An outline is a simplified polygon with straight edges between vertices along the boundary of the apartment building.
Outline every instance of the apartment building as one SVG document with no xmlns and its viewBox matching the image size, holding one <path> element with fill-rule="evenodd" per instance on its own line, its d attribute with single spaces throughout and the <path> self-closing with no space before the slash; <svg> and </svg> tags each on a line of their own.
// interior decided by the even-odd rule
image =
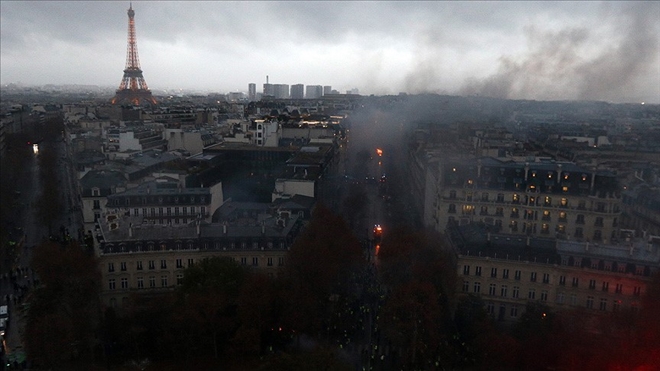
<svg viewBox="0 0 660 371">
<path fill-rule="evenodd" d="M 615 245 L 596 245 L 592 243 L 535 238 L 511 235 L 495 235 L 476 229 L 474 225 L 458 226 L 454 223 L 447 231 L 457 255 L 457 272 L 459 279 L 457 290 L 460 294 L 472 294 L 480 296 L 484 300 L 487 312 L 498 321 L 514 321 L 522 315 L 528 302 L 539 302 L 556 311 L 582 308 L 596 315 L 625 309 L 637 310 L 641 304 L 641 299 L 652 276 L 660 271 L 660 240 L 627 242 Z"/>
<path fill-rule="evenodd" d="M 223 203 L 222 183 L 218 183 L 210 187 L 190 188 L 182 187 L 178 180 L 161 177 L 155 180 L 141 184 L 136 187 L 112 194 L 107 196 L 106 212 L 118 215 L 128 215 L 141 218 L 140 224 L 147 223 L 165 225 L 187 224 L 193 221 L 201 220 L 210 222 L 213 214 Z"/>
<path fill-rule="evenodd" d="M 174 289 L 181 284 L 185 269 L 208 257 L 224 257 L 232 259 L 242 265 L 261 270 L 271 276 L 275 275 L 278 269 L 285 265 L 287 252 L 303 226 L 298 215 L 280 210 L 278 214 L 249 223 L 196 223 L 168 226 L 157 224 L 143 224 L 141 217 L 114 217 L 110 214 L 104 215 L 99 224 L 100 234 L 97 238 L 97 251 L 102 279 L 101 299 L 104 305 L 115 307 L 124 305 L 131 294 L 163 293 Z"/>
<path fill-rule="evenodd" d="M 462 225 L 479 222 L 494 226 L 495 232 L 605 243 L 618 238 L 621 209 L 621 196 L 618 183 L 614 174 L 604 171 L 591 171 L 568 162 L 561 163 L 539 158 L 531 158 L 526 161 L 504 160 L 491 157 L 477 159 L 439 160 L 437 174 L 429 178 L 437 182 L 434 187 L 426 187 L 436 193 L 427 197 L 427 201 L 433 200 L 427 223 L 437 230 L 443 231 L 447 223 L 454 221 Z"/>
</svg>

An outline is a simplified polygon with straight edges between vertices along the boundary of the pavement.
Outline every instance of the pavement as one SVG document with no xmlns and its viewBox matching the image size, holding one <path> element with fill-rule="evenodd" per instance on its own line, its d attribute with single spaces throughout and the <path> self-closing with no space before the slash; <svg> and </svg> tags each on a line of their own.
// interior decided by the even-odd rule
<svg viewBox="0 0 660 371">
<path fill-rule="evenodd" d="M 34 287 L 36 276 L 30 267 L 33 249 L 37 248 L 44 238 L 48 238 L 48 229 L 39 222 L 36 205 L 38 201 L 41 185 L 38 155 L 33 155 L 26 170 L 24 177 L 20 182 L 22 203 L 26 206 L 18 218 L 23 228 L 25 235 L 12 265 L 11 272 L 1 272 L 0 277 L 0 302 L 9 306 L 10 319 L 5 336 L 2 340 L 5 362 L 0 366 L 1 370 L 9 363 L 14 369 L 19 368 L 26 357 L 24 347 L 23 338 L 24 320 L 23 322 L 24 305 L 30 290 Z M 58 158 L 63 157 L 58 172 L 59 182 L 62 186 L 60 194 L 64 211 L 53 225 L 55 234 L 59 234 L 60 237 L 68 231 L 72 238 L 78 238 L 78 229 L 83 227 L 82 221 L 81 200 L 77 190 L 77 179 L 66 142 L 56 142 L 58 152 Z"/>
</svg>

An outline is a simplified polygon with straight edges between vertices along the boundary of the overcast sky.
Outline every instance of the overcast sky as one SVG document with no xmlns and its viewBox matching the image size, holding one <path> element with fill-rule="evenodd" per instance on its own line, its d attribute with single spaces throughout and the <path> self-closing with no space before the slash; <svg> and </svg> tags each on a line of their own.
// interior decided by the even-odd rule
<svg viewBox="0 0 660 371">
<path fill-rule="evenodd" d="M 228 2 L 133 1 L 139 57 L 145 80 L 151 89 L 194 89 L 219 92 L 246 91 L 248 83 L 256 82 L 259 92 L 268 75 L 271 83 L 317 85 L 330 85 L 341 92 L 356 87 L 361 94 L 387 94 L 433 92 L 449 94 L 476 94 L 504 98 L 549 100 L 576 99 L 660 103 L 660 2 L 553 2 L 438 1 L 416 2 L 353 1 L 335 2 L 308 1 Z M 126 61 L 129 2 L 70 1 L 2 1 L 0 5 L 1 47 L 0 83 L 45 84 L 86 84 L 115 87 L 119 85 Z"/>
</svg>

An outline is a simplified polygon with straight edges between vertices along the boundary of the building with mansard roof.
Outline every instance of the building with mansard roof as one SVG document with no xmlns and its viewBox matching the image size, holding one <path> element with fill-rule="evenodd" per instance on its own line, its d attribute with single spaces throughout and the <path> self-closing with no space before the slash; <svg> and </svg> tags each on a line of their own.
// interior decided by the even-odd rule
<svg viewBox="0 0 660 371">
<path fill-rule="evenodd" d="M 479 222 L 460 226 L 455 222 L 451 222 L 446 231 L 446 235 L 456 255 L 459 295 L 473 294 L 482 297 L 489 315 L 500 321 L 514 321 L 522 315 L 527 304 L 533 302 L 541 303 L 556 311 L 582 309 L 595 315 L 621 310 L 635 310 L 639 308 L 647 287 L 653 276 L 660 273 L 660 238 L 654 237 L 638 240 L 630 239 L 611 244 L 572 241 L 548 238 L 494 233 L 491 227 Z"/>
<path fill-rule="evenodd" d="M 498 232 L 524 236 L 547 237 L 587 242 L 606 243 L 617 240 L 619 236 L 619 226 L 621 210 L 621 195 L 619 183 L 613 173 L 605 171 L 593 171 L 568 162 L 557 162 L 537 157 L 524 160 L 502 159 L 490 157 L 477 159 L 458 159 L 444 158 L 437 161 L 437 170 L 427 173 L 426 201 L 425 224 L 443 232 L 448 222 L 456 222 L 461 225 L 480 222 L 490 225 Z"/>
</svg>

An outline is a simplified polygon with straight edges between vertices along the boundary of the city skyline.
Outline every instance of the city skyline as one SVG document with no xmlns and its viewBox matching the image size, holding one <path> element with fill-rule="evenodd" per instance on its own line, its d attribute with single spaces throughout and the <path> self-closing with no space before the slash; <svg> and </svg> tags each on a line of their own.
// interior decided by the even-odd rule
<svg viewBox="0 0 660 371">
<path fill-rule="evenodd" d="M 272 84 L 330 85 L 340 92 L 356 88 L 363 94 L 433 93 L 488 96 L 513 99 L 557 100 L 601 100 L 619 103 L 660 103 L 660 23 L 656 21 L 660 13 L 660 4 L 647 2 L 563 2 L 559 3 L 519 2 L 217 2 L 133 2 L 141 68 L 152 89 L 184 89 L 222 92 L 247 91 L 248 83 L 255 83 L 259 93 L 268 75 Z M 125 63 L 127 34 L 126 19 L 129 2 L 25 2 L 1 1 L 1 84 L 20 83 L 27 85 L 68 84 L 118 86 Z"/>
</svg>

